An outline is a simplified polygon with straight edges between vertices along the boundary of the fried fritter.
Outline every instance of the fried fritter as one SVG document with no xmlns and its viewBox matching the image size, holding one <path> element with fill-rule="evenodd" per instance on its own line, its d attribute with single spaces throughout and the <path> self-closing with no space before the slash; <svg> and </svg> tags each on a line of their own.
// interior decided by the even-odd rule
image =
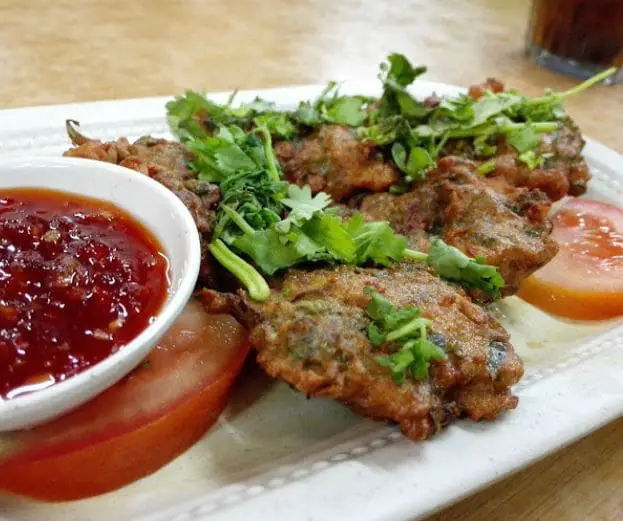
<svg viewBox="0 0 623 521">
<path fill-rule="evenodd" d="M 275 152 L 281 164 L 288 181 L 300 185 L 309 185 L 313 193 L 323 191 L 329 193 L 335 202 L 339 202 L 359 191 L 380 192 L 386 191 L 390 186 L 398 182 L 400 177 L 393 164 L 384 161 L 378 154 L 375 146 L 359 140 L 351 129 L 336 125 L 324 125 L 304 138 L 296 138 L 292 141 L 282 141 L 275 144 Z"/>
<path fill-rule="evenodd" d="M 519 153 L 502 138 L 497 140 L 497 150 L 494 157 L 495 169 L 487 175 L 487 180 L 497 189 L 504 191 L 506 185 L 543 191 L 551 201 L 556 201 L 567 195 L 579 196 L 585 193 L 591 176 L 587 165 L 582 156 L 584 141 L 579 129 L 571 118 L 567 117 L 558 131 L 541 135 L 541 140 L 537 147 L 536 153 L 544 158 L 544 165 L 531 169 L 519 159 Z M 497 93 L 505 91 L 504 83 L 489 77 L 484 83 L 470 86 L 468 93 L 472 98 L 478 99 L 488 92 Z M 469 158 L 474 158 L 473 144 L 468 141 L 451 141 L 442 153 L 446 155 L 459 155 Z"/>
<path fill-rule="evenodd" d="M 544 193 L 550 201 L 556 201 L 568 195 L 579 196 L 585 193 L 591 176 L 587 165 L 582 155 L 584 141 L 578 129 L 571 120 L 567 118 L 560 130 L 543 135 L 536 149 L 537 155 L 543 157 L 544 165 L 531 169 L 519 159 L 519 153 L 502 138 L 498 139 L 496 144 L 497 148 L 496 154 L 491 158 L 478 160 L 479 164 L 492 160 L 496 167 L 486 175 L 486 182 L 502 193 L 509 187 L 524 187 L 530 190 L 538 190 Z M 472 143 L 467 141 L 455 141 L 449 143 L 442 152 L 443 155 L 452 155 L 476 160 Z"/>
<path fill-rule="evenodd" d="M 440 160 L 436 169 L 428 173 L 425 181 L 415 185 L 412 191 L 399 196 L 388 194 L 375 194 L 364 198 L 359 205 L 361 210 L 370 220 L 387 220 L 396 231 L 408 236 L 412 247 L 424 251 L 428 250 L 429 234 L 440 235 L 445 242 L 456 247 L 471 257 L 483 257 L 486 263 L 496 266 L 507 283 L 501 293 L 507 295 L 515 293 L 525 278 L 551 260 L 557 251 L 557 245 L 550 236 L 551 224 L 547 217 L 549 202 L 538 192 L 512 188 L 513 193 L 504 195 L 483 183 L 474 163 L 460 158 L 448 157 Z"/>
<path fill-rule="evenodd" d="M 270 376 L 284 380 L 298 390 L 308 395 L 334 398 L 369 418 L 398 422 L 403 432 L 412 439 L 422 440 L 438 432 L 454 418 L 465 416 L 475 420 L 492 420 L 505 410 L 514 408 L 518 401 L 509 388 L 522 377 L 524 367 L 509 342 L 509 336 L 501 325 L 475 304 L 460 290 L 436 277 L 422 266 L 406 264 L 389 270 L 342 267 L 309 271 L 291 269 L 273 290 L 271 298 L 265 303 L 252 302 L 245 294 L 238 301 L 237 314 L 250 329 L 251 341 L 258 353 L 257 361 Z M 409 378 L 402 384 L 394 383 L 390 370 L 377 363 L 377 356 L 383 352 L 391 352 L 391 344 L 378 351 L 368 342 L 367 331 L 370 320 L 364 311 L 370 299 L 362 290 L 371 286 L 397 306 L 414 305 L 432 322 L 429 338 L 446 353 L 446 360 L 431 363 L 428 379 L 420 381 Z"/>
<path fill-rule="evenodd" d="M 215 224 L 220 194 L 219 186 L 198 180 L 196 174 L 187 168 L 187 162 L 190 157 L 184 146 L 180 143 L 145 136 L 131 143 L 124 137 L 111 142 L 103 142 L 82 136 L 68 122 L 68 130 L 75 147 L 66 151 L 63 156 L 84 158 L 113 163 L 142 173 L 158 181 L 177 196 L 189 210 L 196 224 L 201 237 L 202 249 L 202 258 L 200 278 L 207 285 L 214 286 L 213 264 L 207 246 Z"/>
</svg>

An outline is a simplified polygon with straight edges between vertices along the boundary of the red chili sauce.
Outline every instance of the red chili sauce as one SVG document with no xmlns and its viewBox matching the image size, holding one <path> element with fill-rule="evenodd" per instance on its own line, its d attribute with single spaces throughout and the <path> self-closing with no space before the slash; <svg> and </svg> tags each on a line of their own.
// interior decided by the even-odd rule
<svg viewBox="0 0 623 521">
<path fill-rule="evenodd" d="M 0 189 L 0 397 L 6 399 L 51 385 L 82 371 L 115 352 L 145 329 L 164 303 L 168 289 L 168 262 L 157 239 L 142 225 L 124 211 L 109 203 L 72 194 L 40 189 Z"/>
</svg>

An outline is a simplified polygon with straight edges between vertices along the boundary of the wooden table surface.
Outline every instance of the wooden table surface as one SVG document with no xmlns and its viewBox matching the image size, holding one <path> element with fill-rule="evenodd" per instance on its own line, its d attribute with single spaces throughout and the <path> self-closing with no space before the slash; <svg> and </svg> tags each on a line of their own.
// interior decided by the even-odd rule
<svg viewBox="0 0 623 521">
<path fill-rule="evenodd" d="M 402 0 L 317 0 L 212 1 L 204 0 L 28 0 L 23 2 L 0 0 L 0 108 L 106 99 L 175 94 L 190 86 L 208 91 L 323 82 L 348 77 L 370 78 L 376 76 L 378 64 L 389 51 L 401 51 L 419 63 L 429 65 L 429 79 L 465 85 L 493 75 L 525 93 L 536 94 L 546 87 L 565 90 L 576 82 L 531 65 L 522 53 L 529 6 L 528 0 Z M 623 419 L 608 426 L 572 446 L 430 518 L 436 521 L 508 521 L 623 520 Z M 568 108 L 584 132 L 623 153 L 623 86 L 599 87 L 569 101 Z"/>
</svg>

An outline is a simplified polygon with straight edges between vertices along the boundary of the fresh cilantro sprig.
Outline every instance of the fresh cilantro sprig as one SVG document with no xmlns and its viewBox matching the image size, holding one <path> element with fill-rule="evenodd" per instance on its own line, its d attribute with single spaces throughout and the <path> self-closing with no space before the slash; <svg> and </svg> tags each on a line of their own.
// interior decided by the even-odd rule
<svg viewBox="0 0 623 521">
<path fill-rule="evenodd" d="M 243 235 L 236 237 L 231 243 L 236 249 L 251 257 L 264 273 L 271 275 L 281 269 L 305 262 L 332 261 L 348 264 L 355 263 L 356 243 L 344 226 L 342 221 L 332 213 L 324 210 L 330 199 L 327 194 L 321 193 L 312 198 L 309 187 L 301 188 L 295 185 L 288 185 L 288 197 L 281 202 L 291 208 L 288 215 L 264 229 L 256 230 L 246 225 L 240 226 Z M 244 218 L 238 215 L 239 223 Z"/>
<path fill-rule="evenodd" d="M 396 233 L 386 221 L 366 222 L 361 214 L 355 214 L 346 224 L 346 229 L 355 242 L 356 246 L 356 263 L 360 265 L 364 264 L 369 261 L 373 261 L 376 265 L 389 266 L 404 259 L 407 243 L 406 237 Z"/>
<path fill-rule="evenodd" d="M 166 104 L 167 118 L 170 129 L 182 142 L 193 138 L 202 139 L 212 135 L 221 127 L 237 126 L 243 129 L 249 129 L 257 123 L 269 129 L 273 135 L 278 135 L 286 139 L 292 137 L 297 129 L 284 112 L 278 111 L 275 103 L 258 98 L 249 103 L 244 103 L 234 106 L 235 90 L 225 104 L 218 104 L 199 93 L 188 89 L 182 96 L 178 96 Z"/>
<path fill-rule="evenodd" d="M 478 289 L 483 291 L 495 300 L 500 298 L 500 291 L 505 282 L 496 267 L 485 264 L 483 259 L 479 258 L 474 259 L 469 257 L 456 248 L 448 245 L 442 239 L 434 238 L 427 253 L 417 252 L 409 249 L 405 250 L 405 258 L 415 261 L 424 262 L 431 266 L 436 274 L 447 280 L 457 282 L 467 289 Z"/>
<path fill-rule="evenodd" d="M 330 207 L 332 201 L 329 195 L 321 192 L 313 196 L 308 186 L 302 188 L 284 181 L 273 151 L 271 134 L 267 127 L 259 124 L 248 131 L 234 125 L 216 127 L 213 134 L 194 135 L 190 132 L 182 133 L 185 146 L 194 153 L 191 167 L 197 171 L 200 179 L 218 183 L 221 190 L 221 202 L 212 241 L 209 248 L 216 260 L 235 275 L 247 288 L 253 300 L 266 300 L 271 292 L 262 274 L 271 275 L 282 269 L 309 262 L 321 262 L 362 265 L 368 263 L 385 265 L 402 260 L 406 239 L 396 234 L 386 222 L 365 223 L 360 215 L 345 223 Z"/>
<path fill-rule="evenodd" d="M 391 369 L 393 380 L 399 385 L 409 376 L 417 380 L 423 380 L 427 378 L 431 361 L 439 361 L 445 358 L 445 352 L 427 337 L 427 333 L 430 326 L 430 320 L 422 317 L 419 309 L 413 306 L 408 305 L 398 309 L 387 299 L 370 287 L 365 287 L 364 292 L 371 298 L 365 312 L 372 320 L 367 332 L 371 344 L 377 348 L 387 344 L 395 346 L 397 350 L 389 355 L 382 355 L 377 357 L 377 361 L 382 365 Z"/>
<path fill-rule="evenodd" d="M 416 79 L 427 71 L 426 67 L 420 66 L 414 67 L 403 54 L 393 53 L 388 56 L 387 63 L 381 63 L 379 78 L 383 85 L 383 94 L 379 102 L 378 115 L 373 115 L 372 120 L 376 117 L 383 118 L 399 115 L 412 118 L 424 118 L 431 112 L 430 108 L 426 107 L 422 101 L 418 101 L 407 91 L 407 87 L 413 83 Z"/>
<path fill-rule="evenodd" d="M 231 108 L 208 104 L 187 93 L 194 106 L 207 107 L 223 121 L 231 121 L 230 116 L 243 117 L 253 114 L 253 126 L 246 130 L 236 125 L 218 124 L 211 133 L 187 120 L 182 125 L 179 99 L 170 107 L 169 120 L 185 146 L 194 153 L 191 168 L 197 171 L 200 179 L 218 183 L 221 190 L 221 202 L 210 250 L 217 261 L 239 278 L 254 300 L 267 300 L 270 292 L 263 275 L 272 275 L 280 270 L 304 263 L 320 262 L 341 264 L 390 266 L 405 259 L 425 261 L 440 275 L 468 287 L 479 287 L 493 296 L 500 296 L 495 284 L 504 284 L 490 273 L 498 274 L 494 267 L 483 265 L 464 256 L 454 255 L 454 262 L 462 265 L 452 271 L 450 261 L 438 262 L 439 253 L 434 247 L 427 255 L 407 249 L 407 239 L 396 233 L 387 222 L 366 222 L 361 214 L 346 221 L 339 218 L 331 207 L 331 197 L 323 192 L 312 195 L 309 187 L 299 187 L 284 181 L 272 146 L 272 132 L 258 118 L 259 109 L 271 111 L 270 105 L 262 105 L 257 99 L 253 108 L 247 107 L 234 113 Z M 471 266 L 470 261 L 478 266 L 478 270 Z"/>
<path fill-rule="evenodd" d="M 351 96 L 340 95 L 338 83 L 331 81 L 314 102 L 306 101 L 301 101 L 297 109 L 289 114 L 290 118 L 298 124 L 303 126 L 314 127 L 324 124 L 338 124 L 353 127 L 361 126 L 368 121 L 369 114 L 368 107 L 375 100 L 370 97 L 357 95 Z"/>
<path fill-rule="evenodd" d="M 383 86 L 383 93 L 379 100 L 366 96 L 341 95 L 337 82 L 330 82 L 315 101 L 301 101 L 296 111 L 279 111 L 275 103 L 257 98 L 251 102 L 233 106 L 235 92 L 225 105 L 220 105 L 193 91 L 188 91 L 167 104 L 169 126 L 182 142 L 192 143 L 192 138 L 201 139 L 217 135 L 220 128 L 235 126 L 246 132 L 257 126 L 263 128 L 272 136 L 279 139 L 288 139 L 324 124 L 338 124 L 355 128 L 359 137 L 386 149 L 396 166 L 404 174 L 403 189 L 415 180 L 421 180 L 441 156 L 448 141 L 459 139 L 471 141 L 476 158 L 489 158 L 497 152 L 497 138 L 502 137 L 517 150 L 519 160 L 531 169 L 541 167 L 545 159 L 536 153 L 542 134 L 556 132 L 567 117 L 563 105 L 564 100 L 583 91 L 614 73 L 617 69 L 610 69 L 565 92 L 559 93 L 548 91 L 542 96 L 531 98 L 509 91 L 497 93 L 486 92 L 478 101 L 466 95 L 442 98 L 434 107 L 416 99 L 409 93 L 408 88 L 417 78 L 426 72 L 426 67 L 414 67 L 405 56 L 396 53 L 388 56 L 387 61 L 381 64 L 379 78 Z M 200 169 L 214 171 L 213 165 L 205 164 Z M 243 161 L 242 155 L 229 151 Z M 393 190 L 400 191 L 401 185 Z"/>
<path fill-rule="evenodd" d="M 537 155 L 537 147 L 543 134 L 557 131 L 567 117 L 563 105 L 564 100 L 585 90 L 616 72 L 614 67 L 563 93 L 546 92 L 543 96 L 531 98 L 510 91 L 497 93 L 487 92 L 478 100 L 465 95 L 443 98 L 433 108 L 415 99 L 408 93 L 407 88 L 426 69 L 422 67 L 413 67 L 403 55 L 393 54 L 388 57 L 388 63 L 382 64 L 380 77 L 384 90 L 376 111 L 369 116 L 370 125 L 358 127 L 357 131 L 360 138 L 383 147 L 389 147 L 393 161 L 404 176 L 406 183 L 423 178 L 428 170 L 433 168 L 449 140 L 459 139 L 472 140 L 475 156 L 485 158 L 494 155 L 497 151 L 496 138 L 503 137 L 518 153 L 518 159 L 532 169 L 542 166 L 543 159 Z"/>
<path fill-rule="evenodd" d="M 244 103 L 234 106 L 235 91 L 225 105 L 217 104 L 198 92 L 187 90 L 184 94 L 167 103 L 167 117 L 170 129 L 182 142 L 189 142 L 193 139 L 204 139 L 215 134 L 222 127 L 236 126 L 244 131 L 248 131 L 255 127 L 265 128 L 273 137 L 281 139 L 290 139 L 307 129 L 326 124 L 335 124 L 356 127 L 367 124 L 370 112 L 368 107 L 375 101 L 372 97 L 358 95 L 348 96 L 339 94 L 339 84 L 331 81 L 315 101 L 301 101 L 297 109 L 292 111 L 279 110 L 275 103 L 256 97 L 251 103 Z"/>
</svg>

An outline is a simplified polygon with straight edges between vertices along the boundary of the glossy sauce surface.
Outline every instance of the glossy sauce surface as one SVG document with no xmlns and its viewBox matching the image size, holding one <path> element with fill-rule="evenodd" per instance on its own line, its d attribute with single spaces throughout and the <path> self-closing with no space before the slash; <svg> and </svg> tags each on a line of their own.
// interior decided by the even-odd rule
<svg viewBox="0 0 623 521">
<path fill-rule="evenodd" d="M 148 325 L 165 300 L 168 288 L 168 261 L 155 237 L 142 225 L 124 211 L 109 203 L 62 192 L 25 188 L 0 190 L 0 398 L 8 399 L 43 388 L 78 373 L 109 356 L 135 337 Z"/>
<path fill-rule="evenodd" d="M 554 217 L 554 231 L 553 236 L 559 243 L 564 244 L 571 253 L 578 256 L 585 256 L 593 258 L 599 268 L 605 271 L 623 271 L 623 233 L 617 229 L 616 224 L 609 218 L 576 209 L 568 209 L 562 208 Z"/>
</svg>

